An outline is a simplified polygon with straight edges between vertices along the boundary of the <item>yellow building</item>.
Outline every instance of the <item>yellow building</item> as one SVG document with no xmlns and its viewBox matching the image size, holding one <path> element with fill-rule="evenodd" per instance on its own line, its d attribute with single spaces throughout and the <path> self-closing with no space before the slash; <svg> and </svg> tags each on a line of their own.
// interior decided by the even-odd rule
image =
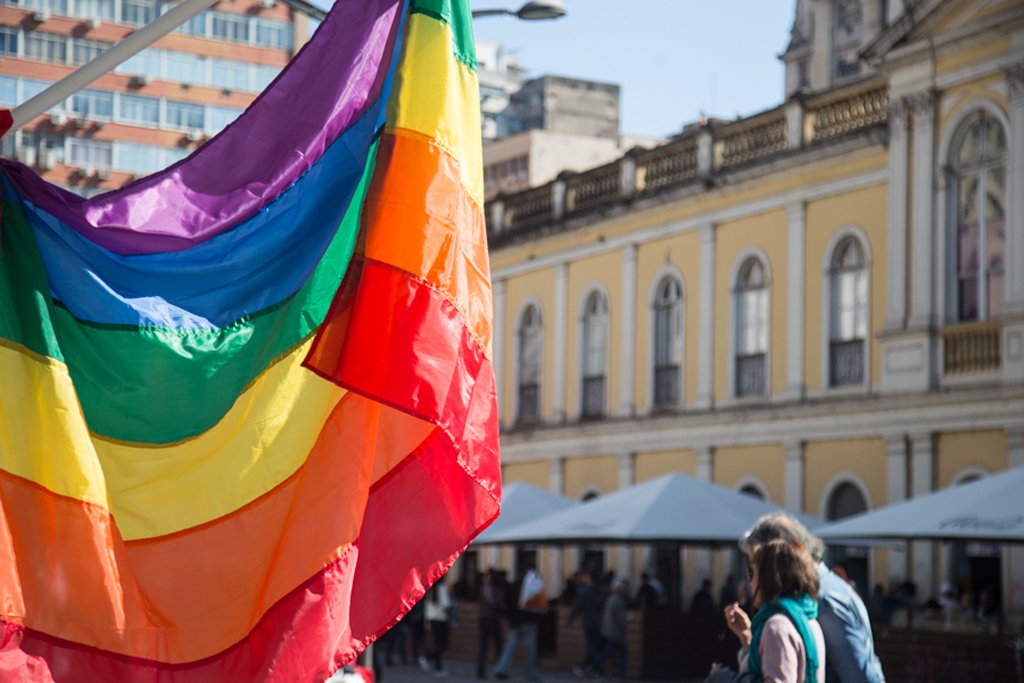
<svg viewBox="0 0 1024 683">
<path fill-rule="evenodd" d="M 788 98 L 777 108 L 734 122 L 700 125 L 665 145 L 493 201 L 488 205 L 496 329 L 494 348 L 501 416 L 503 476 L 582 499 L 676 470 L 822 517 L 836 518 L 886 505 L 1024 463 L 1024 4 L 1016 0 L 917 0 L 908 10 L 901 1 L 799 0 L 786 62 Z M 917 543 L 903 549 L 833 550 L 866 593 L 875 584 L 914 580 L 922 596 L 933 595 L 944 581 L 958 581 L 975 590 L 1000 585 L 1005 605 L 1024 609 L 1024 555 L 994 546 Z M 719 586 L 731 565 L 725 553 L 688 551 L 684 572 L 687 595 L 707 575 Z M 605 565 L 634 578 L 654 561 L 654 552 L 606 549 Z M 578 552 L 546 553 L 541 566 L 564 575 L 576 568 Z M 496 551 L 484 551 L 486 563 L 502 559 Z"/>
</svg>

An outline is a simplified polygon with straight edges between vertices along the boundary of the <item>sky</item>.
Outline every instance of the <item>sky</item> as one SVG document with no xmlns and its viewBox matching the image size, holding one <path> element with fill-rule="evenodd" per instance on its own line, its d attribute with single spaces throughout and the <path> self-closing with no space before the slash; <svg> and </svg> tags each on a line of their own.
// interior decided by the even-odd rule
<svg viewBox="0 0 1024 683">
<path fill-rule="evenodd" d="M 787 45 L 795 0 L 565 0 L 569 15 L 558 20 L 525 22 L 511 17 L 481 17 L 474 21 L 477 39 L 501 43 L 514 51 L 519 64 L 532 76 L 552 74 L 621 84 L 621 128 L 624 133 L 662 136 L 678 132 L 684 124 L 696 121 L 702 113 L 728 119 L 774 107 L 784 99 L 784 74 L 782 64 L 777 58 Z M 472 9 L 517 8 L 526 0 L 471 0 Z"/>
</svg>

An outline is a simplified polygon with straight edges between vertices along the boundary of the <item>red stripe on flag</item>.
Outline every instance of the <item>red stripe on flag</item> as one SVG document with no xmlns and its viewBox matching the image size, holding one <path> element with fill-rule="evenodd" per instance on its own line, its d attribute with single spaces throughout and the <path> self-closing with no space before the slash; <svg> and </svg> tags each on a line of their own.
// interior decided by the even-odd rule
<svg viewBox="0 0 1024 683">
<path fill-rule="evenodd" d="M 498 450 L 498 421 L 493 369 L 454 305 L 439 290 L 391 266 L 366 259 L 351 265 L 350 280 L 358 286 L 343 287 L 319 332 L 305 364 L 320 375 L 351 390 L 440 425 L 460 447 L 459 458 L 499 500 L 500 496 L 500 474 Z"/>
</svg>

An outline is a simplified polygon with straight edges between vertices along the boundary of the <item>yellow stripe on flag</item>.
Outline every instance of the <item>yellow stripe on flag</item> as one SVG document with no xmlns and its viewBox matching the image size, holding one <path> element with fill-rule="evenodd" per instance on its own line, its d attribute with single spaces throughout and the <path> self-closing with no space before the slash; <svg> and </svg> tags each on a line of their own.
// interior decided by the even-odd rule
<svg viewBox="0 0 1024 683">
<path fill-rule="evenodd" d="M 0 395 L 0 428 L 10 431 L 0 435 L 1 468 L 60 494 L 109 508 L 125 540 L 160 536 L 203 524 L 235 511 L 283 482 L 302 465 L 328 417 L 346 390 L 301 367 L 311 340 L 279 361 L 260 376 L 214 427 L 193 439 L 163 447 L 105 441 L 88 435 L 65 365 L 40 359 L 10 348 L 0 348 L 0 376 L 4 377 L 5 390 Z M 11 401 L 12 397 L 35 396 L 35 402 Z"/>
<path fill-rule="evenodd" d="M 390 100 L 387 119 L 389 128 L 412 131 L 428 138 L 451 154 L 459 162 L 462 182 L 478 205 L 483 203 L 483 191 L 479 87 L 476 74 L 454 57 L 452 35 L 447 25 L 421 14 L 413 14 L 409 19 L 405 49 L 396 75 L 394 91 Z"/>
</svg>

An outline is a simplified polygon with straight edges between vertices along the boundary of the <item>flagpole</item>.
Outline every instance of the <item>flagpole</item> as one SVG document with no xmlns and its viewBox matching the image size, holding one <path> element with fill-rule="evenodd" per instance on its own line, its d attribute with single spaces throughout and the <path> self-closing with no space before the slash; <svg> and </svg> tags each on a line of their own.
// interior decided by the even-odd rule
<svg viewBox="0 0 1024 683">
<path fill-rule="evenodd" d="M 190 19 L 214 4 L 218 0 L 185 0 L 151 23 L 137 30 L 95 58 L 12 110 L 13 123 L 7 132 L 15 131 L 36 117 L 112 70 L 131 57 L 151 45 L 159 39 L 185 23 Z"/>
</svg>

